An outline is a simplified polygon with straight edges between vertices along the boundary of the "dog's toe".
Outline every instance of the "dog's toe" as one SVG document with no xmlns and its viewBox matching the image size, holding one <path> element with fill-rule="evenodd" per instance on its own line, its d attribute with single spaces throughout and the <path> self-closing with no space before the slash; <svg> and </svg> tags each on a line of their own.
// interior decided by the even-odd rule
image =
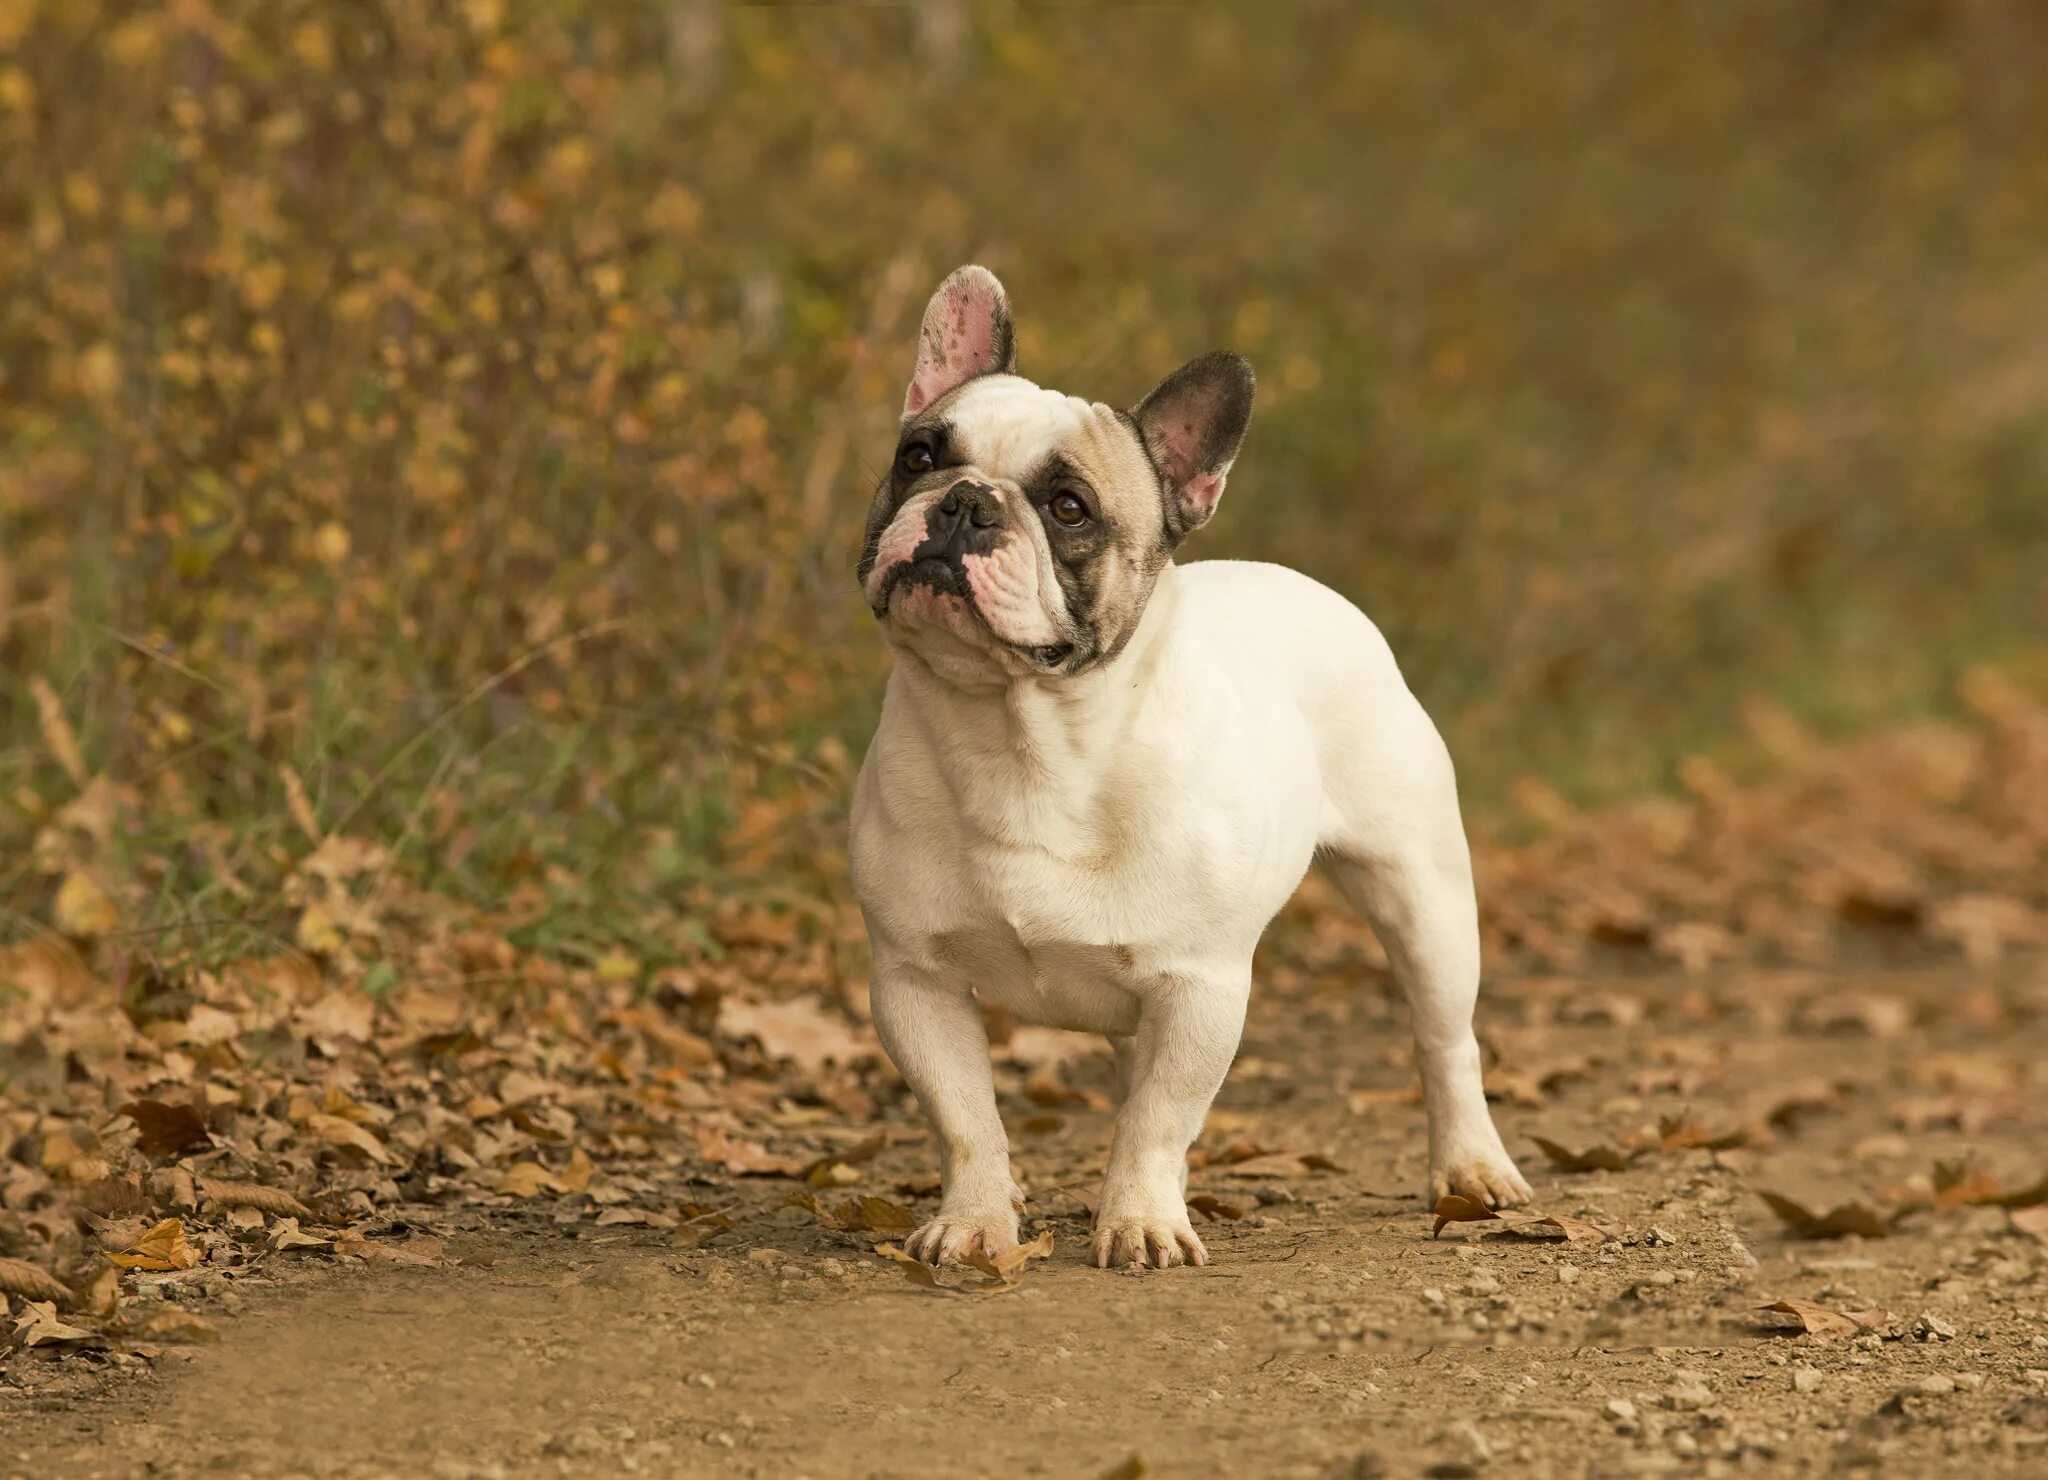
<svg viewBox="0 0 2048 1480">
<path fill-rule="evenodd" d="M 977 1249 L 992 1258 L 1012 1248 L 1017 1244 L 1015 1215 L 1005 1208 L 999 1215 L 949 1215 L 943 1212 L 910 1234 L 904 1242 L 905 1251 L 922 1262 L 935 1265 L 963 1263 Z"/>
<path fill-rule="evenodd" d="M 1202 1266 L 1208 1263 L 1206 1249 L 1183 1215 L 1177 1225 L 1170 1216 L 1157 1218 L 1129 1217 L 1109 1218 L 1099 1221 L 1093 1237 L 1093 1263 L 1102 1268 L 1148 1268 L 1163 1269 L 1184 1264 Z"/>
<path fill-rule="evenodd" d="M 1529 1201 L 1532 1196 L 1531 1188 L 1504 1152 L 1499 1155 L 1467 1159 L 1433 1173 L 1430 1186 L 1431 1207 L 1446 1194 L 1453 1194 L 1495 1209 L 1516 1207 Z"/>
</svg>

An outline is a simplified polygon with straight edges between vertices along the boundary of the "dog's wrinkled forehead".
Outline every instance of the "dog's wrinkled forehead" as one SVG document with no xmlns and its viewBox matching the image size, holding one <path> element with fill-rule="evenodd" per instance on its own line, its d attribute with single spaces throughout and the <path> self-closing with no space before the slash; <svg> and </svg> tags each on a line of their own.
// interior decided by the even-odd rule
<svg viewBox="0 0 2048 1480">
<path fill-rule="evenodd" d="M 927 422 L 947 425 L 953 458 L 996 478 L 1023 484 L 1056 460 L 1091 486 L 1106 501 L 1104 512 L 1121 523 L 1136 522 L 1140 527 L 1130 533 L 1156 533 L 1164 517 L 1159 479 L 1129 418 L 1106 405 L 1045 388 L 1012 374 L 977 377 L 909 423 L 912 428 Z"/>
</svg>

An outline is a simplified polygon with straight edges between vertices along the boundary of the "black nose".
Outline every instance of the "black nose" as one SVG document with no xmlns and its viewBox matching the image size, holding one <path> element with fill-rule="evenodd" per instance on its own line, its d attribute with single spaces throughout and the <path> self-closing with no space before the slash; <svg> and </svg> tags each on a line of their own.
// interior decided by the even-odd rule
<svg viewBox="0 0 2048 1480">
<path fill-rule="evenodd" d="M 926 549 L 919 552 L 958 557 L 968 554 L 987 553 L 994 548 L 1001 523 L 1001 506 L 995 488 L 976 480 L 966 479 L 952 486 L 928 515 Z"/>
</svg>

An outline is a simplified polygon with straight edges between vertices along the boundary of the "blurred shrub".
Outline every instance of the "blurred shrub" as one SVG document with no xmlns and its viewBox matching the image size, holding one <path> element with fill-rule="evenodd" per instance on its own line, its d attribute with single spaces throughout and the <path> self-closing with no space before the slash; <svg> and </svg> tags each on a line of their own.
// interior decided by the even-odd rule
<svg viewBox="0 0 2048 1480">
<path fill-rule="evenodd" d="M 72 787 L 40 738 L 30 673 L 52 681 L 95 769 L 120 778 L 167 837 L 136 841 L 148 888 L 183 905 L 256 886 L 290 837 L 287 776 L 302 777 L 318 821 L 405 841 L 451 889 L 489 890 L 520 869 L 621 867 L 659 888 L 702 876 L 709 859 L 772 877 L 837 866 L 829 841 L 885 662 L 851 575 L 868 480 L 887 451 L 918 306 L 940 272 L 971 258 L 1004 273 L 1018 306 L 1025 373 L 1125 403 L 1190 354 L 1231 343 L 1261 366 L 1260 410 L 1224 512 L 1193 553 L 1290 561 L 1356 596 L 1386 627 L 1484 799 L 1527 770 L 1583 793 L 1645 785 L 1762 689 L 1829 723 L 1927 704 L 1958 661 L 2038 636 L 2048 615 L 2048 94 L 2038 85 L 2048 12 L 2030 4 L 1548 4 L 1515 14 L 1413 4 L 1216 9 L 730 8 L 698 3 L 0 0 L 0 842 L 28 838 Z M 0 864 L 0 901 L 42 886 L 25 847 Z"/>
</svg>

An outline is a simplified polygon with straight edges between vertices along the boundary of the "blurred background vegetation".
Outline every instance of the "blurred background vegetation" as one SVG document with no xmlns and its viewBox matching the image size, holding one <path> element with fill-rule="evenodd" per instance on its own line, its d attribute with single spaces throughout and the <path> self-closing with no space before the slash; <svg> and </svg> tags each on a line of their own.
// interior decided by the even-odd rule
<svg viewBox="0 0 2048 1480">
<path fill-rule="evenodd" d="M 70 904 L 136 929 L 261 913 L 315 833 L 377 838 L 428 888 L 480 900 L 540 877 L 575 910 L 712 888 L 831 893 L 847 780 L 874 714 L 886 657 L 852 578 L 868 484 L 887 454 L 923 297 L 959 261 L 995 267 L 1016 302 L 1025 374 L 1124 404 L 1193 353 L 1228 344 L 1260 366 L 1260 407 L 1222 513 L 1189 553 L 1284 560 L 1348 592 L 1382 624 L 1454 744 L 1480 826 L 1509 826 L 1512 782 L 1531 774 L 1586 800 L 1659 785 L 1681 755 L 1725 743 L 1751 693 L 1834 730 L 1939 706 L 1965 661 L 2026 658 L 2048 625 L 2048 15 L 2035 3 L 1548 3 L 1505 10 L 1433 5 L 724 7 L 688 1 L 0 0 L 0 908 L 0 933 L 32 928 L 81 866 L 105 895 Z"/>
</svg>

